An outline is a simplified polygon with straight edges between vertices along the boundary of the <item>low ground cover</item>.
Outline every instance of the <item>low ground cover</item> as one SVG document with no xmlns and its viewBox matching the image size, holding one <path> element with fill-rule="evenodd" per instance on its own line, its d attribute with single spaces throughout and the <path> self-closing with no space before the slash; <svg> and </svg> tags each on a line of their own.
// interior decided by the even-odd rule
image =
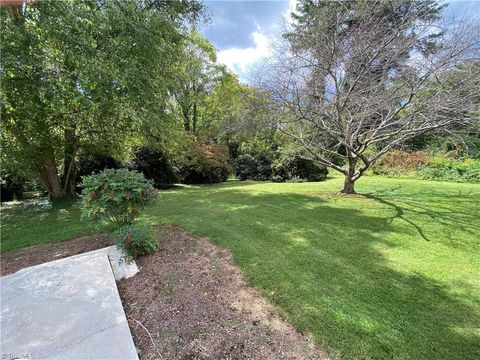
<svg viewBox="0 0 480 360">
<path fill-rule="evenodd" d="M 229 249 L 248 282 L 279 307 L 281 313 L 301 331 L 312 333 L 319 346 L 346 359 L 386 358 L 399 359 L 471 359 L 479 357 L 480 299 L 479 269 L 480 231 L 480 185 L 375 177 L 361 178 L 357 185 L 358 196 L 340 196 L 335 193 L 341 186 L 342 179 L 334 176 L 321 183 L 278 183 L 232 182 L 211 186 L 180 187 L 163 192 L 156 205 L 146 210 L 139 220 L 143 224 L 162 224 L 177 225 L 193 234 L 210 238 L 214 243 Z M 23 246 L 22 235 L 29 234 L 33 243 L 65 239 L 72 234 L 55 232 L 49 237 L 50 227 L 42 224 L 53 214 L 43 211 L 31 213 L 27 223 L 12 213 L 13 208 L 2 212 L 2 244 L 8 244 L 7 249 Z M 80 224 L 77 214 L 56 212 L 66 228 L 70 224 Z"/>
<path fill-rule="evenodd" d="M 368 172 L 372 174 L 389 176 L 396 178 L 402 177 L 418 179 L 473 183 L 480 183 L 480 159 L 476 158 L 461 157 L 457 154 L 453 155 L 441 154 L 434 154 L 423 151 L 412 152 L 401 150 L 395 150 L 381 158 L 377 164 Z"/>
</svg>

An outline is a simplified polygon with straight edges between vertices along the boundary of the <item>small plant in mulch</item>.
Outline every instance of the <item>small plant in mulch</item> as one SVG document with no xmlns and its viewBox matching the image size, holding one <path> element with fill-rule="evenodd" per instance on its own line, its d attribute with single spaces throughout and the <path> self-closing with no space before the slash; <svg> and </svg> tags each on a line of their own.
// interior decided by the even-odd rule
<svg viewBox="0 0 480 360">
<path fill-rule="evenodd" d="M 115 231 L 115 242 L 118 248 L 122 250 L 130 257 L 134 259 L 140 256 L 146 255 L 155 252 L 158 248 L 158 244 L 153 235 L 153 233 L 150 228 L 136 225 L 126 225 Z"/>
<path fill-rule="evenodd" d="M 97 224 L 101 221 L 107 221 L 121 227 L 115 232 L 116 245 L 125 252 L 129 258 L 133 258 L 151 253 L 157 249 L 157 244 L 150 229 L 132 224 L 143 208 L 155 201 L 157 193 L 151 182 L 145 179 L 142 173 L 125 169 L 106 169 L 98 174 L 82 177 L 82 205 L 82 217 L 86 218 Z"/>
</svg>

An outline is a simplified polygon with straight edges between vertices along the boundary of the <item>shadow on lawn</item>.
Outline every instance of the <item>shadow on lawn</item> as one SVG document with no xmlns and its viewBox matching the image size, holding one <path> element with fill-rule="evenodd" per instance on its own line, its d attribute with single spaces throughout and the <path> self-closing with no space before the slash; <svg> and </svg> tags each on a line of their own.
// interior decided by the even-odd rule
<svg viewBox="0 0 480 360">
<path fill-rule="evenodd" d="M 470 304 L 475 302 L 475 291 L 467 284 L 455 284 L 457 291 L 460 286 L 462 296 L 456 295 L 449 286 L 418 273 L 400 272 L 391 268 L 383 255 L 372 245 L 383 242 L 391 246 L 403 246 L 385 237 L 398 231 L 388 214 L 383 217 L 368 216 L 358 209 L 331 207 L 327 199 L 293 193 L 256 195 L 232 189 L 217 198 L 190 199 L 192 207 L 198 207 L 198 216 L 207 216 L 216 222 L 225 222 L 225 229 L 219 230 L 213 240 L 223 246 L 230 248 L 249 281 L 290 315 L 292 322 L 302 331 L 312 332 L 319 343 L 331 351 L 336 350 L 346 358 L 364 359 L 368 358 L 385 359 L 473 359 L 479 356 L 479 339 L 474 330 L 479 327 L 478 310 Z M 359 206 L 368 206 L 371 200 L 395 209 L 397 216 L 415 228 L 422 238 L 427 239 L 420 220 L 413 222 L 417 211 L 439 223 L 439 226 L 451 225 L 458 229 L 462 228 L 462 222 L 476 221 L 473 213 L 462 213 L 462 217 L 455 218 L 456 211 L 442 205 L 438 211 L 425 204 L 417 204 L 410 198 L 408 207 L 402 199 L 399 205 L 395 200 L 374 193 L 366 199 L 359 199 Z M 202 206 L 209 203 L 208 213 Z M 412 200 L 416 207 L 410 207 Z"/>
<path fill-rule="evenodd" d="M 410 196 L 392 196 L 391 192 L 385 193 L 379 192 L 372 194 L 365 194 L 364 196 L 393 209 L 396 213 L 388 219 L 390 222 L 396 220 L 401 220 L 409 224 L 414 227 L 420 236 L 427 241 L 431 241 L 422 228 L 418 223 L 419 218 L 427 218 L 432 222 L 448 228 L 459 228 L 463 231 L 473 235 L 480 227 L 478 220 L 480 217 L 480 208 L 478 200 L 472 192 L 463 193 L 459 190 L 457 194 L 439 194 L 431 191 L 422 193 L 422 199 L 428 201 L 421 201 Z M 460 198 L 463 206 L 459 209 L 457 202 Z M 456 247 L 454 243 L 451 243 L 454 247 Z"/>
<path fill-rule="evenodd" d="M 268 244 L 277 247 L 268 266 L 264 271 L 281 269 L 276 276 L 274 289 L 264 288 L 267 294 L 280 286 L 280 294 L 271 296 L 276 303 L 287 305 L 288 312 L 293 313 L 295 322 L 300 328 L 314 332 L 319 325 L 321 331 L 317 333 L 317 339 L 322 343 L 327 338 L 333 340 L 334 348 L 349 347 L 348 353 L 354 358 L 392 358 L 396 354 L 413 359 L 428 358 L 465 359 L 477 356 L 479 340 L 475 338 L 472 330 L 479 325 L 475 310 L 461 298 L 453 296 L 445 285 L 421 275 L 395 271 L 390 268 L 381 254 L 371 247 L 372 243 L 381 241 L 386 233 L 396 231 L 388 217 L 369 217 L 354 209 L 329 208 L 323 201 L 312 208 L 312 201 L 318 202 L 319 198 L 290 194 L 254 196 L 256 204 L 279 203 L 290 205 L 290 218 L 285 224 L 277 205 L 278 222 L 268 225 L 256 223 L 257 227 L 278 227 L 276 244 Z M 426 211 L 432 220 L 449 225 L 459 220 L 452 217 L 456 212 L 436 212 L 426 206 L 418 205 L 413 211 Z M 404 214 L 408 210 L 376 195 L 375 200 L 393 207 L 402 218 L 413 226 L 422 237 L 427 238 L 421 226 Z M 295 302 L 282 299 L 282 294 L 295 295 Z M 461 333 L 461 328 L 471 332 L 470 336 Z M 474 221 L 470 216 L 463 221 Z M 239 210 L 251 212 L 252 208 Z M 340 347 L 334 346 L 339 341 Z M 255 278 L 258 274 L 250 274 Z"/>
</svg>

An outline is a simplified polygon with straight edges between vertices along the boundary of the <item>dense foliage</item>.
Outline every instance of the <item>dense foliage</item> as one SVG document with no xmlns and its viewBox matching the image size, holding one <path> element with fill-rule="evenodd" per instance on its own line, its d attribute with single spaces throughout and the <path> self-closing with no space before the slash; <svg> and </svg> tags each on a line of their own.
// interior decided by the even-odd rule
<svg viewBox="0 0 480 360">
<path fill-rule="evenodd" d="M 150 228 L 136 225 L 126 225 L 115 231 L 115 242 L 118 248 L 124 251 L 127 256 L 128 261 L 130 258 L 135 259 L 140 256 L 150 254 L 158 249 L 158 244 L 154 237 Z"/>
<path fill-rule="evenodd" d="M 216 144 L 206 144 L 196 141 L 190 143 L 187 150 L 186 159 L 182 171 L 183 177 L 183 181 L 188 184 L 216 183 L 225 181 L 227 180 L 230 168 L 228 162 L 229 156 L 227 146 Z"/>
<path fill-rule="evenodd" d="M 132 163 L 132 168 L 143 173 L 146 179 L 152 180 L 154 187 L 158 189 L 162 189 L 170 187 L 179 180 L 178 177 L 178 171 L 174 165 L 172 159 L 162 150 L 145 147 L 142 147 L 135 151 L 135 157 Z"/>
<path fill-rule="evenodd" d="M 311 160 L 295 154 L 293 155 L 287 154 L 282 156 L 274 163 L 273 168 L 274 179 L 276 182 L 289 181 L 304 181 L 311 182 L 324 180 L 328 174 L 328 170 L 325 166 L 317 164 Z"/>
<path fill-rule="evenodd" d="M 1 73 L 2 98 L 2 167 L 10 174 L 39 180 L 52 198 L 75 195 L 81 177 L 108 168 L 116 168 L 130 164 L 154 181 L 156 187 L 163 188 L 183 179 L 189 183 L 210 183 L 224 181 L 231 170 L 225 148 L 238 144 L 238 136 L 244 123 L 257 121 L 257 111 L 251 111 L 251 103 L 260 99 L 258 91 L 239 82 L 238 77 L 217 62 L 214 47 L 191 26 L 203 19 L 203 6 L 195 0 L 171 1 L 140 0 L 86 1 L 82 2 L 47 0 L 2 8 L 2 65 Z"/>
<path fill-rule="evenodd" d="M 377 175 L 398 176 L 416 176 L 418 170 L 428 163 L 429 155 L 426 151 L 407 151 L 398 149 L 387 154 L 381 159 L 377 163 L 372 169 L 372 173 Z"/>
<path fill-rule="evenodd" d="M 127 225 L 132 224 L 134 220 L 145 206 L 154 202 L 157 194 L 150 181 L 145 180 L 143 174 L 126 169 L 107 169 L 97 174 L 84 177 L 82 182 L 83 192 L 83 210 L 82 215 L 96 223 L 102 220 L 107 220 L 117 225 Z"/>
<path fill-rule="evenodd" d="M 13 161 L 20 162 L 37 175 L 52 198 L 75 194 L 76 163 L 78 152 L 85 148 L 111 154 L 124 154 L 132 142 L 152 138 L 160 144 L 169 142 L 176 127 L 171 101 L 172 88 L 177 82 L 177 75 L 174 69 L 182 59 L 185 27 L 189 21 L 195 22 L 202 10 L 202 6 L 194 0 L 173 1 L 134 0 L 90 1 L 67 1 L 46 0 L 26 3 L 22 6 L 2 7 L 1 12 L 1 102 L 2 120 L 1 135 L 7 162 L 4 166 L 15 169 Z"/>
<path fill-rule="evenodd" d="M 262 181 L 271 179 L 272 173 L 272 163 L 274 154 L 270 151 L 254 149 L 250 151 L 241 153 L 235 161 L 235 172 L 237 177 L 241 180 L 249 180 Z"/>
<path fill-rule="evenodd" d="M 372 174 L 402 177 L 413 177 L 431 180 L 437 180 L 461 182 L 480 183 L 480 159 L 466 158 L 459 156 L 455 153 L 451 154 L 432 153 L 425 151 L 414 151 L 396 150 L 387 155 L 372 168 Z"/>
<path fill-rule="evenodd" d="M 238 157 L 233 161 L 234 165 L 236 177 L 240 180 L 250 180 L 259 181 L 272 180 L 276 182 L 295 181 L 320 181 L 324 179 L 329 172 L 325 166 L 317 164 L 311 160 L 301 156 L 295 152 L 293 153 L 285 149 L 278 149 L 278 143 L 267 147 L 252 147 L 240 150 Z"/>
<path fill-rule="evenodd" d="M 433 156 L 428 160 L 427 164 L 418 171 L 421 178 L 425 179 L 464 182 L 480 183 L 480 159 L 458 159 L 448 158 L 441 156 Z"/>
</svg>

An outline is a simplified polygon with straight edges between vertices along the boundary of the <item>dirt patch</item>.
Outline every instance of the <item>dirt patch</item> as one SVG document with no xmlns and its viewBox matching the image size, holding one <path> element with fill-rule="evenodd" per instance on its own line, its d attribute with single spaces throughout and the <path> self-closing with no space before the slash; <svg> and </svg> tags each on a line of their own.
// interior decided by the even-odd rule
<svg viewBox="0 0 480 360">
<path fill-rule="evenodd" d="M 161 249 L 156 253 L 137 260 L 140 271 L 135 277 L 118 282 L 119 290 L 134 339 L 142 359 L 323 359 L 328 358 L 327 354 L 315 348 L 310 338 L 300 334 L 289 324 L 278 317 L 271 305 L 264 300 L 258 292 L 247 286 L 239 270 L 233 264 L 230 254 L 226 251 L 214 246 L 205 239 L 191 236 L 177 228 L 163 227 L 157 229 L 158 237 Z"/>
<path fill-rule="evenodd" d="M 107 234 L 96 234 L 88 236 L 81 237 L 73 240 L 60 242 L 37 246 L 30 247 L 19 250 L 3 253 L 0 255 L 1 259 L 0 266 L 2 276 L 15 272 L 23 268 L 75 255 L 109 246 L 113 244 Z"/>
</svg>

